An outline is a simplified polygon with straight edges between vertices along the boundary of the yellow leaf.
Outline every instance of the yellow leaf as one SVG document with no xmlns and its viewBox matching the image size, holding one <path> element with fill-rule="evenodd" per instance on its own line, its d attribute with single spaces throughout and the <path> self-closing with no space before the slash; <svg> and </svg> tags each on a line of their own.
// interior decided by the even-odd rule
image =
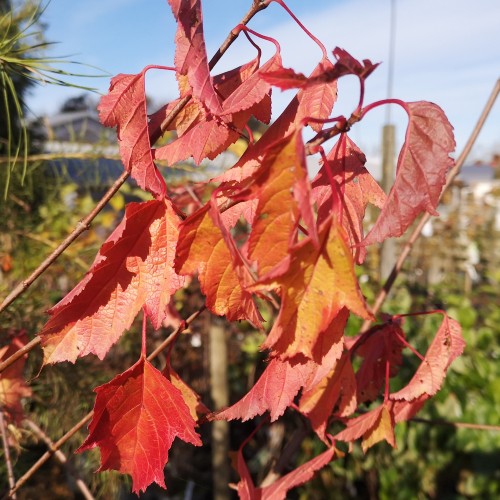
<svg viewBox="0 0 500 500">
<path fill-rule="evenodd" d="M 396 447 L 394 432 L 394 421 L 387 407 L 384 405 L 381 410 L 380 415 L 375 425 L 363 436 L 362 447 L 364 453 L 373 445 L 385 439 L 392 447 Z"/>
</svg>

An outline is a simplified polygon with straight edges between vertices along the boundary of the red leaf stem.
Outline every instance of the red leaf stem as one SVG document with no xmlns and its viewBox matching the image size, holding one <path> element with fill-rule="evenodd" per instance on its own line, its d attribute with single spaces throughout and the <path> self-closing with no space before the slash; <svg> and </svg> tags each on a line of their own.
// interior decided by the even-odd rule
<svg viewBox="0 0 500 500">
<path fill-rule="evenodd" d="M 323 43 L 309 31 L 290 9 L 283 0 L 271 0 L 278 3 L 281 7 L 287 11 L 287 12 L 302 30 L 316 43 L 321 50 L 323 55 L 323 58 L 327 59 L 327 51 Z"/>
</svg>

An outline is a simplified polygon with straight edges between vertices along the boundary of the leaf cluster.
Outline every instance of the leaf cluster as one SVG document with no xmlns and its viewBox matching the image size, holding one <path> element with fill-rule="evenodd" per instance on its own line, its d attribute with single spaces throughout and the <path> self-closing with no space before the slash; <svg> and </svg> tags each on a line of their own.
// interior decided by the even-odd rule
<svg viewBox="0 0 500 500">
<path fill-rule="evenodd" d="M 255 434 L 248 435 L 233 459 L 241 481 L 235 486 L 241 498 L 285 498 L 289 489 L 302 484 L 333 460 L 339 459 L 360 438 L 363 452 L 382 440 L 396 447 L 395 424 L 410 420 L 440 389 L 450 366 L 465 348 L 459 323 L 442 310 L 423 312 L 439 319 L 420 354 L 403 328 L 405 314 L 383 317 L 377 325 L 352 337 L 346 333 L 350 315 L 372 322 L 376 319 L 362 292 L 355 268 L 365 260 L 367 246 L 403 235 L 423 211 L 435 215 L 455 145 L 451 125 L 439 106 L 423 101 L 409 103 L 395 100 L 364 104 L 364 83 L 377 66 L 368 60 L 359 61 L 339 47 L 331 53 L 296 20 L 321 49 L 323 55 L 309 77 L 282 66 L 279 42 L 240 24 L 231 33 L 227 46 L 237 35 L 245 36 L 258 51 L 255 59 L 213 77 L 211 71 L 218 59 L 207 60 L 200 0 L 168 0 L 177 24 L 174 67 L 147 66 L 141 73 L 116 75 L 99 105 L 100 122 L 116 129 L 123 168 L 152 199 L 126 204 L 122 218 L 101 247 L 89 269 L 77 285 L 48 311 L 50 318 L 39 332 L 45 365 L 75 361 L 92 353 L 102 361 L 142 311 L 143 322 L 140 357 L 131 367 L 95 389 L 96 399 L 88 435 L 78 452 L 100 448 L 102 471 L 113 469 L 132 476 L 133 490 L 138 493 L 154 482 L 165 488 L 164 470 L 174 438 L 201 447 L 198 425 L 209 420 L 251 420 L 267 414 L 274 423 L 289 409 L 305 420 L 323 444 L 323 450 L 271 485 L 255 486 L 242 453 Z M 180 333 L 188 328 L 175 309 L 176 295 L 197 276 L 209 312 L 233 322 L 244 321 L 268 333 L 258 347 L 266 356 L 264 371 L 245 396 L 227 408 L 211 413 L 199 396 L 174 370 L 170 355 Z M 348 130 L 373 109 L 383 104 L 399 104 L 409 116 L 406 138 L 399 156 L 396 180 L 386 195 L 365 166 L 366 158 L 350 138 Z M 162 170 L 191 157 L 195 165 L 217 156 L 241 138 L 249 144 L 231 169 L 185 193 L 168 186 Z M 148 116 L 145 74 L 152 69 L 175 72 L 180 96 Z M 340 77 L 356 76 L 360 87 L 359 102 L 350 117 L 332 116 Z M 284 111 L 255 142 L 249 126 L 251 120 L 271 122 L 272 87 L 298 90 Z M 148 320 L 155 331 L 176 324 L 163 367 L 155 368 L 148 355 Z M 381 209 L 366 236 L 363 222 L 368 203 Z M 314 153 L 320 156 L 320 173 L 310 180 L 305 158 Z M 401 370 L 406 349 L 417 359 L 410 376 Z M 275 54 L 263 63 L 260 43 L 273 43 Z M 155 147 L 156 140 L 166 131 L 176 132 L 166 144 Z M 263 324 L 270 307 L 278 311 L 268 329 Z M 255 2 L 246 21 L 269 4 Z M 316 134 L 307 144 L 302 137 L 306 126 Z"/>
</svg>

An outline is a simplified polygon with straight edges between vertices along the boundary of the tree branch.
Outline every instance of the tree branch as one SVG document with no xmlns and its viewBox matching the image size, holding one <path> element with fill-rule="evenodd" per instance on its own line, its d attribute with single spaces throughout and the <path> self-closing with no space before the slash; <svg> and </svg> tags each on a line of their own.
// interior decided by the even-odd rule
<svg viewBox="0 0 500 500">
<path fill-rule="evenodd" d="M 433 420 L 415 417 L 413 417 L 410 422 L 422 423 L 430 425 L 438 425 L 451 426 L 457 428 L 463 428 L 475 430 L 496 431 L 496 432 L 500 431 L 500 426 L 494 425 L 482 424 L 478 424 L 462 422 L 455 422 L 444 420 Z"/>
<path fill-rule="evenodd" d="M 66 456 L 61 450 L 55 448 L 54 442 L 30 419 L 25 419 L 25 424 L 32 430 L 34 434 L 46 444 L 49 449 L 53 451 L 55 458 L 66 468 L 70 475 L 74 477 L 76 485 L 86 500 L 94 500 L 94 497 L 84 482 L 76 473 L 70 465 Z M 16 485 L 11 485 L 11 489 Z"/>
<path fill-rule="evenodd" d="M 32 340 L 17 351 L 7 359 L 0 363 L 0 374 L 11 365 L 19 359 L 29 352 L 41 342 L 41 338 L 38 336 Z"/>
<path fill-rule="evenodd" d="M 235 33 L 231 31 L 219 48 L 210 60 L 209 65 L 210 71 L 217 64 L 224 54 L 236 39 L 239 35 L 239 31 Z M 239 25 L 247 25 L 250 20 L 259 12 L 264 9 L 268 7 L 270 0 L 254 0 L 252 5 L 240 22 Z"/>
</svg>

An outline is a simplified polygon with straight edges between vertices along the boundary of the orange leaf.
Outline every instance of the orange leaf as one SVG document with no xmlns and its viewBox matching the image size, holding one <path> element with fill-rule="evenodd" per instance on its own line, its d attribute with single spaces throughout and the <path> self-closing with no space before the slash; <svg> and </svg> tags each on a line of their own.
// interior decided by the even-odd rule
<svg viewBox="0 0 500 500">
<path fill-rule="evenodd" d="M 380 416 L 374 426 L 367 432 L 365 434 L 363 438 L 362 445 L 363 451 L 365 452 L 373 445 L 384 439 L 394 448 L 396 447 L 394 432 L 394 420 L 393 416 L 385 404 L 381 406 Z"/>
<path fill-rule="evenodd" d="M 348 420 L 346 429 L 334 436 L 335 439 L 342 441 L 351 442 L 363 436 L 362 447 L 364 452 L 378 442 L 384 439 L 392 446 L 396 447 L 394 432 L 394 417 L 392 413 L 392 406 L 390 401 L 381 405 L 375 409 L 365 414 Z"/>
<path fill-rule="evenodd" d="M 300 411 L 309 418 L 312 428 L 323 441 L 326 441 L 326 431 L 329 418 L 332 414 L 335 407 L 337 407 L 335 414 L 342 417 L 348 416 L 353 413 L 357 405 L 356 394 L 356 382 L 352 365 L 350 359 L 349 353 L 346 351 L 340 359 L 326 375 L 319 382 L 308 384 L 303 390 L 299 405 Z"/>
<path fill-rule="evenodd" d="M 259 275 L 263 275 L 282 260 L 288 253 L 293 232 L 297 225 L 301 214 L 307 220 L 308 226 L 316 236 L 315 224 L 310 196 L 310 189 L 305 162 L 301 133 L 294 133 L 269 149 L 262 160 L 262 164 L 255 176 L 255 182 L 251 187 L 251 194 L 247 197 L 259 199 L 249 241 L 249 258 L 258 262 Z"/>
<path fill-rule="evenodd" d="M 277 267 L 253 286 L 252 290 L 281 288 L 282 305 L 277 319 L 262 348 L 272 349 L 273 354 L 288 359 L 300 353 L 320 364 L 321 360 L 315 352 L 315 346 L 322 335 L 343 307 L 366 319 L 372 319 L 371 314 L 360 291 L 354 271 L 354 265 L 344 229 L 332 219 L 328 219 L 323 226 L 319 235 L 320 248 L 315 248 L 310 238 L 305 239 L 290 251 L 289 259 Z"/>
<path fill-rule="evenodd" d="M 260 317 L 251 293 L 246 290 L 245 286 L 251 282 L 251 278 L 244 266 L 238 253 L 228 247 L 220 227 L 215 224 L 209 212 L 211 204 L 207 204 L 182 222 L 175 262 L 176 271 L 181 275 L 192 274 L 198 271 L 201 288 L 206 297 L 206 305 L 214 314 L 225 315 L 230 320 L 247 319 L 256 325 L 260 325 Z"/>
</svg>

